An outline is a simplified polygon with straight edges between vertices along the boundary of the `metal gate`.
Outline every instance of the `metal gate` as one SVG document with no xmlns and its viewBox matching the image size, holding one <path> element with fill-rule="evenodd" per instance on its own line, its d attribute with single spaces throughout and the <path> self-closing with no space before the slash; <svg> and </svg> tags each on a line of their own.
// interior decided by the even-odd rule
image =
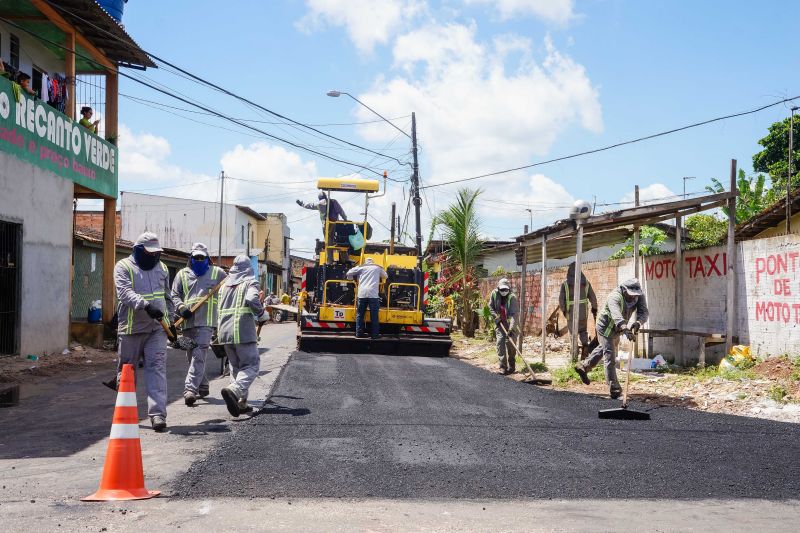
<svg viewBox="0 0 800 533">
<path fill-rule="evenodd" d="M 19 348 L 20 284 L 21 273 L 20 266 L 20 245 L 23 225 L 0 221 L 0 356 L 12 355 L 18 353 Z"/>
</svg>

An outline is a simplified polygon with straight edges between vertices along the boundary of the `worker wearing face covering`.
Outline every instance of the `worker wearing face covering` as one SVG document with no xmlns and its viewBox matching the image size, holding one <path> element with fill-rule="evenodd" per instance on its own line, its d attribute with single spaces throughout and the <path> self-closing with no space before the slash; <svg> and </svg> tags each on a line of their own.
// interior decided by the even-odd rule
<svg viewBox="0 0 800 533">
<path fill-rule="evenodd" d="M 207 246 L 202 243 L 195 243 L 192 247 L 188 266 L 179 271 L 173 282 L 171 296 L 177 312 L 183 319 L 183 334 L 194 341 L 197 346 L 186 353 L 189 364 L 184 387 L 184 401 L 187 406 L 192 406 L 198 398 L 203 398 L 209 395 L 209 383 L 205 371 L 205 363 L 213 332 L 217 324 L 217 295 L 213 295 L 194 311 L 190 310 L 224 279 L 226 275 L 222 268 L 212 265 Z"/>
<path fill-rule="evenodd" d="M 140 235 L 134 245 L 132 255 L 117 262 L 114 269 L 114 278 L 118 303 L 118 343 L 119 347 L 118 370 L 118 381 L 124 364 L 131 364 L 136 368 L 141 359 L 144 364 L 145 384 L 148 400 L 148 412 L 153 430 L 162 431 L 166 428 L 167 380 L 166 375 L 166 352 L 167 336 L 160 323 L 172 314 L 174 307 L 170 295 L 167 268 L 160 260 L 162 249 L 155 233 L 147 232 Z"/>
<path fill-rule="evenodd" d="M 516 351 L 513 344 L 517 334 L 516 323 L 519 310 L 518 299 L 511 289 L 508 279 L 501 278 L 498 283 L 497 288 L 491 293 L 489 301 L 489 309 L 495 323 L 495 330 L 497 341 L 496 345 L 500 371 L 505 374 L 510 374 L 515 372 Z M 512 345 L 510 351 L 508 344 Z"/>
<path fill-rule="evenodd" d="M 585 275 L 581 272 L 580 291 L 574 290 L 575 264 L 574 262 L 569 265 L 566 279 L 561 287 L 559 297 L 559 307 L 567 321 L 568 330 L 572 335 L 573 323 L 573 305 L 579 305 L 579 327 L 578 334 L 581 346 L 581 359 L 585 358 L 588 354 L 589 341 L 587 327 L 589 305 L 596 322 L 598 305 L 594 290 Z"/>
<path fill-rule="evenodd" d="M 231 415 L 237 416 L 252 409 L 247 404 L 248 391 L 259 372 L 260 361 L 257 340 L 256 323 L 265 323 L 269 318 L 262 304 L 263 293 L 259 291 L 259 285 L 254 276 L 250 258 L 245 255 L 239 255 L 235 259 L 224 284 L 220 290 L 219 305 L 218 340 L 224 347 L 229 360 L 231 383 L 222 389 L 221 394 Z"/>
<path fill-rule="evenodd" d="M 599 344 L 585 361 L 579 362 L 574 368 L 584 383 L 588 385 L 590 381 L 587 374 L 603 359 L 606 381 L 609 385 L 611 398 L 618 398 L 621 394 L 622 390 L 616 375 L 616 354 L 620 337 L 623 333 L 628 339 L 632 340 L 643 324 L 647 321 L 649 313 L 645 297 L 638 279 L 632 278 L 625 282 L 610 293 L 608 297 L 604 308 L 597 320 L 597 337 Z M 634 318 L 633 324 L 629 323 Z"/>
</svg>

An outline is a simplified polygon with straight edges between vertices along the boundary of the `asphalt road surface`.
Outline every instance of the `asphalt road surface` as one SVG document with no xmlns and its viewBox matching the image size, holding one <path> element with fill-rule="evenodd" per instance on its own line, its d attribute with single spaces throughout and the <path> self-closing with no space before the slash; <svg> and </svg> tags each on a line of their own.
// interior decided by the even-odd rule
<svg viewBox="0 0 800 533">
<path fill-rule="evenodd" d="M 618 406 L 618 402 L 538 388 L 490 373 L 457 360 L 420 357 L 309 354 L 293 353 L 262 412 L 225 439 L 206 458 L 194 464 L 176 483 L 181 498 L 224 497 L 442 499 L 635 499 L 686 500 L 714 498 L 784 500 L 796 498 L 800 487 L 800 429 L 797 425 L 671 408 L 653 409 L 651 421 L 610 421 L 597 419 L 598 409 Z"/>
</svg>

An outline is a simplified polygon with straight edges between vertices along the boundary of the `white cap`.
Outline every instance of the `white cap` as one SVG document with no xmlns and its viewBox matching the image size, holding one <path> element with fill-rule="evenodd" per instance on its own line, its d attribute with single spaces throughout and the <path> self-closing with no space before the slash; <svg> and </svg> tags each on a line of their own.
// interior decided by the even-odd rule
<svg viewBox="0 0 800 533">
<path fill-rule="evenodd" d="M 209 255 L 207 246 L 204 244 L 199 242 L 193 244 L 190 255 L 192 256 L 197 255 L 202 255 L 206 257 L 210 256 Z"/>
<path fill-rule="evenodd" d="M 498 289 L 506 289 L 510 290 L 510 286 L 509 282 L 507 278 L 501 278 L 498 283 Z"/>
<path fill-rule="evenodd" d="M 145 232 L 138 237 L 134 245 L 142 245 L 147 252 L 154 253 L 164 251 L 160 246 L 158 238 L 156 234 L 151 232 Z"/>
</svg>

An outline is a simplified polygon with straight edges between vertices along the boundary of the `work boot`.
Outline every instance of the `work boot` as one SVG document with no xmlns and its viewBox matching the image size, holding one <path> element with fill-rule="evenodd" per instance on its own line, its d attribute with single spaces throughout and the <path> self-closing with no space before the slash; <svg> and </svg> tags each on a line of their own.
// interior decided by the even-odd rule
<svg viewBox="0 0 800 533">
<path fill-rule="evenodd" d="M 167 426 L 166 421 L 164 417 L 159 415 L 151 417 L 151 423 L 153 430 L 157 432 L 161 432 L 165 430 Z"/>
<path fill-rule="evenodd" d="M 621 387 L 617 386 L 617 387 L 612 386 L 610 389 L 610 398 L 613 399 L 617 399 L 621 396 L 622 392 Z"/>
<path fill-rule="evenodd" d="M 248 404 L 246 399 L 241 399 L 238 403 L 240 413 L 248 413 L 253 411 L 253 408 L 249 405 Z"/>
<path fill-rule="evenodd" d="M 589 385 L 591 382 L 586 371 L 583 367 L 582 365 L 576 365 L 574 368 L 576 372 L 579 376 L 581 380 L 585 385 Z"/>
<path fill-rule="evenodd" d="M 197 399 L 197 397 L 194 392 L 190 391 L 186 390 L 188 391 L 185 391 L 183 396 L 184 396 L 185 405 L 188 406 L 193 406 Z"/>
<path fill-rule="evenodd" d="M 200 387 L 198 391 L 197 397 L 201 399 L 202 399 L 208 396 L 210 392 L 208 388 L 204 388 Z"/>
<path fill-rule="evenodd" d="M 221 395 L 226 404 L 227 409 L 232 416 L 237 417 L 239 416 L 241 412 L 239 406 L 239 399 L 237 393 L 229 386 L 225 386 L 221 391 Z"/>
<path fill-rule="evenodd" d="M 580 360 L 584 360 L 589 354 L 589 352 L 588 345 L 581 345 L 581 349 Z"/>
</svg>

